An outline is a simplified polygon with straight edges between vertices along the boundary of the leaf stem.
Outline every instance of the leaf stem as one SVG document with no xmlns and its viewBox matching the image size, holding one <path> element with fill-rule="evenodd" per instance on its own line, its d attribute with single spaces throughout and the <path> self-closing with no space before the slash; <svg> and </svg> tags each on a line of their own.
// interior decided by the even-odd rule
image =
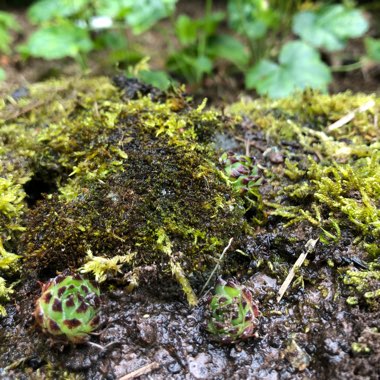
<svg viewBox="0 0 380 380">
<path fill-rule="evenodd" d="M 336 66 L 331 67 L 331 70 L 334 72 L 348 72 L 360 69 L 361 67 L 362 69 L 362 62 L 360 61 L 354 63 L 346 65 Z"/>
</svg>

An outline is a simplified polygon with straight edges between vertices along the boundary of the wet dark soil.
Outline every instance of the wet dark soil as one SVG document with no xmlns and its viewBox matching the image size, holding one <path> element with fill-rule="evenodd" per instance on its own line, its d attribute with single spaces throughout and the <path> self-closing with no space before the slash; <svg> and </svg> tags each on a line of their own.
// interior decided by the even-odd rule
<svg viewBox="0 0 380 380">
<path fill-rule="evenodd" d="M 191 310 L 183 299 L 178 298 L 180 293 L 177 284 L 154 282 L 154 268 L 146 268 L 146 275 L 151 280 L 129 294 L 120 289 L 104 292 L 103 324 L 98 336 L 92 336 L 91 341 L 105 347 L 104 351 L 92 345 L 70 346 L 51 345 L 49 339 L 34 329 L 31 314 L 33 309 L 32 294 L 39 290 L 35 283 L 28 291 L 29 283 L 18 294 L 18 299 L 14 306 L 8 308 L 8 316 L 2 320 L 0 359 L 2 379 L 41 379 L 48 374 L 54 378 L 64 378 L 64 371 L 80 374 L 86 379 L 117 379 L 142 367 L 156 365 L 140 379 L 361 379 L 376 380 L 380 372 L 380 334 L 375 330 L 380 319 L 380 311 L 347 306 L 341 294 L 345 290 L 336 285 L 336 273 L 325 265 L 323 247 L 317 246 L 315 256 L 304 273 L 306 279 L 304 288 L 292 289 L 279 305 L 275 303 L 274 296 L 280 286 L 267 270 L 255 270 L 254 274 L 244 280 L 251 287 L 262 312 L 257 338 L 234 345 L 224 346 L 212 342 L 204 328 L 204 300 L 195 308 Z M 246 252 L 254 256 L 258 250 L 263 259 L 281 251 L 287 255 L 283 247 L 276 247 L 269 234 L 261 234 L 251 241 Z M 353 354 L 351 346 L 353 342 L 359 342 L 370 349 L 370 353 L 366 352 Z M 301 249 L 304 241 L 300 240 L 297 248 Z M 62 368 L 55 373 L 50 367 Z M 338 251 L 344 247 L 334 247 Z"/>
</svg>

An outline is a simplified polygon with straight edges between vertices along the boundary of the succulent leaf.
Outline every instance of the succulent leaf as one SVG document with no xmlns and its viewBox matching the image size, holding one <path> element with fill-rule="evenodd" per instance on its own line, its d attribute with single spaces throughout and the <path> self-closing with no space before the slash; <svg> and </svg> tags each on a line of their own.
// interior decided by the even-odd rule
<svg viewBox="0 0 380 380">
<path fill-rule="evenodd" d="M 215 290 L 215 295 L 210 298 L 208 308 L 208 318 L 207 331 L 212 335 L 214 340 L 217 340 L 223 343 L 234 343 L 240 340 L 246 339 L 255 335 L 255 331 L 258 324 L 257 318 L 260 313 L 256 304 L 253 300 L 252 293 L 247 287 L 240 285 L 234 280 L 225 281 L 220 278 Z"/>
<path fill-rule="evenodd" d="M 37 299 L 34 314 L 35 320 L 44 332 L 74 343 L 82 343 L 88 340 L 88 334 L 95 330 L 99 326 L 100 320 L 99 314 L 100 308 L 100 291 L 97 285 L 93 282 L 84 278 L 78 274 L 73 275 L 60 275 L 50 280 L 42 286 L 42 295 Z"/>
</svg>

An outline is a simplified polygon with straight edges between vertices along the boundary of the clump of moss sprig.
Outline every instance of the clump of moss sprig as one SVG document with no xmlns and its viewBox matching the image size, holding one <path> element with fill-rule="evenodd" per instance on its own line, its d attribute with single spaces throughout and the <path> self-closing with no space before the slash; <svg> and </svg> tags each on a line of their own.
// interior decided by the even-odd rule
<svg viewBox="0 0 380 380">
<path fill-rule="evenodd" d="M 4 276 L 4 274 L 11 273 L 18 269 L 18 263 L 20 256 L 7 251 L 4 245 L 11 241 L 16 236 L 14 235 L 25 229 L 21 224 L 21 216 L 24 210 L 24 203 L 25 193 L 20 184 L 14 183 L 8 178 L 0 178 L 0 274 Z M 6 280 L 0 276 L 0 300 L 8 300 L 13 291 L 11 287 L 6 284 Z M 0 314 L 4 315 L 5 311 L 4 307 L 0 304 Z"/>
<path fill-rule="evenodd" d="M 94 276 L 96 281 L 100 283 L 105 281 L 109 276 L 116 275 L 121 272 L 121 267 L 125 264 L 129 264 L 133 259 L 135 255 L 134 253 L 127 253 L 129 254 L 115 256 L 111 258 L 107 258 L 100 256 L 94 256 L 90 249 L 87 252 L 87 262 L 80 269 L 80 273 L 92 273 Z"/>
<path fill-rule="evenodd" d="M 264 135 L 268 146 L 280 146 L 285 154 L 284 165 L 277 165 L 275 171 L 267 164 L 266 171 L 271 173 L 268 190 L 263 193 L 263 202 L 266 212 L 273 217 L 280 217 L 286 228 L 298 228 L 295 226 L 308 225 L 319 234 L 321 242 L 327 245 L 339 245 L 343 236 L 353 247 L 357 247 L 363 265 L 369 267 L 375 265 L 380 253 L 376 243 L 380 237 L 380 133 L 376 121 L 376 110 L 380 105 L 380 100 L 370 95 L 344 93 L 330 96 L 309 91 L 294 97 L 273 102 L 267 99 L 243 100 L 228 108 L 227 115 L 254 121 L 254 128 L 249 132 Z M 376 267 L 371 270 L 358 269 L 353 274 L 347 266 L 342 277 L 347 286 L 368 301 L 377 296 L 377 285 L 370 289 L 366 288 L 365 283 L 373 283 L 380 270 Z M 339 128 L 329 129 L 329 125 L 374 99 L 374 107 L 365 112 L 357 113 L 353 119 Z"/>
<path fill-rule="evenodd" d="M 343 280 L 344 284 L 348 285 L 353 291 L 351 296 L 347 300 L 348 303 L 353 305 L 358 304 L 360 300 L 364 300 L 375 308 L 378 308 L 380 304 L 380 265 L 377 263 L 370 263 L 368 270 L 360 270 L 351 268 L 351 269 L 346 271 L 343 276 Z"/>
</svg>

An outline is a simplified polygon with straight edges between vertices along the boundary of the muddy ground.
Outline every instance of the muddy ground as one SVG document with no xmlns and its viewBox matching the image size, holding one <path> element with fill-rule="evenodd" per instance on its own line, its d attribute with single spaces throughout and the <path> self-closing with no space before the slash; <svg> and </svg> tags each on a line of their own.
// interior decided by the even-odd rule
<svg viewBox="0 0 380 380">
<path fill-rule="evenodd" d="M 244 282 L 252 288 L 262 313 L 257 337 L 245 342 L 228 346 L 213 343 L 204 328 L 204 303 L 193 309 L 188 308 L 185 300 L 180 298 L 178 286 L 154 281 L 154 270 L 147 268 L 148 283 L 143 284 L 131 294 L 125 294 L 124 290 L 105 291 L 103 296 L 106 301 L 103 312 L 106 317 L 99 336 L 93 336 L 90 340 L 107 348 L 103 351 L 97 347 L 86 345 L 74 347 L 50 346 L 48 338 L 35 330 L 31 314 L 33 310 L 33 296 L 36 292 L 38 284 L 26 284 L 23 291 L 19 292 L 15 304 L 7 308 L 8 316 L 2 319 L 1 353 L 2 379 L 80 378 L 89 379 L 117 379 L 142 367 L 152 365 L 140 379 L 372 379 L 377 379 L 380 372 L 380 336 L 376 330 L 380 317 L 380 310 L 371 311 L 346 305 L 344 296 L 344 289 L 337 285 L 337 274 L 326 266 L 324 258 L 331 249 L 318 246 L 307 271 L 311 281 L 315 278 L 317 286 L 306 283 L 305 288 L 289 291 L 280 304 L 276 303 L 275 296 L 280 284 L 265 271 L 255 270 L 251 277 L 243 276 Z M 305 240 L 309 238 L 313 231 L 307 230 L 296 233 L 299 244 L 277 247 L 272 239 L 282 233 L 277 225 L 270 233 L 266 232 L 257 235 L 247 247 L 247 253 L 265 260 L 275 254 L 294 256 L 294 251 L 302 251 Z M 343 241 L 339 246 L 334 247 L 334 256 L 338 261 L 343 257 L 350 257 L 350 245 Z M 359 342 L 371 348 L 371 353 L 352 353 L 352 342 Z M 248 267 L 255 268 L 255 262 L 251 262 Z M 287 232 L 284 242 L 291 235 Z"/>
</svg>

